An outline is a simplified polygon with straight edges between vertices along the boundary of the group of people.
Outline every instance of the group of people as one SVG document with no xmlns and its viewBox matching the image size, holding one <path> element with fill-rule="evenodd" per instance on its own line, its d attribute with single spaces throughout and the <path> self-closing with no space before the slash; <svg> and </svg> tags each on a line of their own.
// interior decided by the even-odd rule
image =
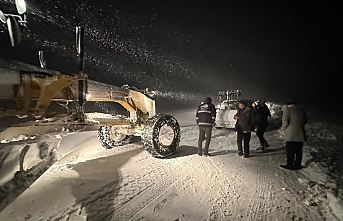
<svg viewBox="0 0 343 221">
<path fill-rule="evenodd" d="M 250 156 L 250 146 L 251 132 L 255 131 L 261 145 L 256 149 L 264 151 L 270 146 L 263 136 L 268 126 L 268 119 L 271 115 L 270 111 L 264 100 L 259 100 L 251 105 L 251 107 L 247 105 L 243 101 L 239 101 L 237 112 L 234 116 L 236 124 L 238 155 L 246 158 Z M 293 170 L 302 168 L 301 164 L 303 151 L 303 142 L 306 141 L 306 135 L 304 127 L 308 120 L 306 112 L 303 108 L 299 107 L 294 99 L 290 99 L 287 104 L 282 116 L 282 126 L 281 128 L 284 132 L 286 144 L 286 149 L 287 161 L 285 165 L 279 165 L 283 168 Z M 198 151 L 198 155 L 212 156 L 209 152 L 209 145 L 211 140 L 212 128 L 214 125 L 216 117 L 216 110 L 210 97 L 206 97 L 202 103 L 198 106 L 196 114 L 196 122 L 199 128 Z M 205 146 L 202 148 L 203 141 L 205 141 Z"/>
</svg>

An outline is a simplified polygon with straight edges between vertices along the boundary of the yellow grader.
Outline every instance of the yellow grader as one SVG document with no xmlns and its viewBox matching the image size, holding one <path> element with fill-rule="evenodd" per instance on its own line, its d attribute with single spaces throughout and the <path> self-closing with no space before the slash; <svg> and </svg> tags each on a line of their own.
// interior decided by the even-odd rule
<svg viewBox="0 0 343 221">
<path fill-rule="evenodd" d="M 42 51 L 39 52 L 39 59 L 41 67 L 38 71 L 20 71 L 18 74 L 18 82 L 12 82 L 13 97 L 12 98 L 13 107 L 3 105 L 0 109 L 0 114 L 4 116 L 20 116 L 29 115 L 37 117 L 44 117 L 51 102 L 55 101 L 75 104 L 69 119 L 71 123 L 87 124 L 87 120 L 84 111 L 84 106 L 85 102 L 114 102 L 120 104 L 123 108 L 127 110 L 128 116 L 121 116 L 106 118 L 98 118 L 94 119 L 99 125 L 97 136 L 102 146 L 108 149 L 125 144 L 132 136 L 140 136 L 145 150 L 152 154 L 152 156 L 161 158 L 166 157 L 174 153 L 180 141 L 180 128 L 178 122 L 173 116 L 164 114 L 156 114 L 155 101 L 151 96 L 153 92 L 147 89 L 142 90 L 126 85 L 119 87 L 110 85 L 93 87 L 89 82 L 87 74 L 83 70 L 83 27 L 76 27 L 76 47 L 80 63 L 78 73 L 62 73 L 58 71 L 49 71 L 45 69 L 45 59 Z M 2 22 L 13 22 L 8 25 L 9 36 L 13 47 L 20 43 L 21 30 L 18 24 L 23 20 L 19 15 L 19 21 L 15 22 L 18 15 L 14 15 L 6 14 L 0 11 L 0 17 Z M 4 79 L 7 73 L 14 71 L 7 68 L 0 68 L 0 78 Z M 22 4 L 17 4 L 18 12 L 25 13 L 25 5 L 22 0 L 17 0 Z M 18 39 L 12 39 L 15 35 Z M 18 25 L 13 26 L 14 23 Z"/>
<path fill-rule="evenodd" d="M 87 75 L 82 72 L 75 74 L 67 74 L 56 71 L 43 72 L 31 71 L 21 71 L 19 74 L 21 83 L 13 85 L 13 99 L 15 102 L 14 108 L 1 107 L 0 113 L 4 116 L 18 116 L 31 115 L 37 117 L 44 117 L 47 113 L 47 109 L 51 101 L 66 102 L 70 102 L 76 106 L 70 116 L 70 123 L 87 123 L 83 108 L 84 102 L 116 102 L 126 109 L 128 113 L 127 117 L 122 116 L 118 117 L 94 118 L 99 124 L 97 135 L 102 146 L 108 149 L 125 144 L 133 136 L 140 136 L 145 149 L 155 157 L 165 157 L 170 155 L 175 152 L 180 140 L 180 130 L 178 122 L 173 116 L 155 113 L 155 101 L 151 96 L 153 92 L 146 89 L 141 91 L 127 85 L 120 87 L 113 86 L 109 87 L 94 86 L 88 88 L 88 82 Z M 4 74 L 8 69 L 0 69 L 0 74 Z M 82 92 L 79 88 L 83 88 Z"/>
</svg>

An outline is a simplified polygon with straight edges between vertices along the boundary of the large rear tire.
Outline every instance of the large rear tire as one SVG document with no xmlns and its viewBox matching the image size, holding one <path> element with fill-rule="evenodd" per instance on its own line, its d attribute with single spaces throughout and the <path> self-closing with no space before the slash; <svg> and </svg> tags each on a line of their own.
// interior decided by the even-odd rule
<svg viewBox="0 0 343 221">
<path fill-rule="evenodd" d="M 129 143 L 129 136 L 125 134 L 121 134 L 119 133 L 115 130 L 115 126 L 100 126 L 97 132 L 97 137 L 100 142 L 104 148 L 109 149 Z"/>
<path fill-rule="evenodd" d="M 179 125 L 177 121 L 174 117 L 169 115 L 160 114 L 148 119 L 148 120 L 145 124 L 142 134 L 142 140 L 144 148 L 148 152 L 154 157 L 160 158 L 164 158 L 173 154 L 178 146 L 180 142 L 180 129 Z"/>
</svg>

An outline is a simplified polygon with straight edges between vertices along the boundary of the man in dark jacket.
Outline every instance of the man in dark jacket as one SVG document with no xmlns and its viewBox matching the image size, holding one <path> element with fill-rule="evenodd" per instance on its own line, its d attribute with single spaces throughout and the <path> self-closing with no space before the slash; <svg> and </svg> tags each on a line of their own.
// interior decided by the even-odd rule
<svg viewBox="0 0 343 221">
<path fill-rule="evenodd" d="M 212 128 L 215 121 L 216 116 L 216 112 L 215 107 L 212 103 L 212 99 L 210 97 L 206 97 L 202 103 L 198 106 L 196 114 L 196 122 L 199 128 L 198 150 L 198 155 L 210 156 L 210 154 L 208 153 L 210 141 L 211 140 Z M 202 150 L 202 141 L 205 139 L 206 140 L 204 150 Z"/>
<path fill-rule="evenodd" d="M 257 150 L 262 149 L 262 151 L 265 151 L 265 148 L 270 146 L 269 145 L 265 139 L 264 136 L 265 131 L 268 126 L 268 117 L 272 116 L 271 115 L 270 111 L 264 100 L 259 100 L 261 101 L 258 101 L 254 108 L 255 109 L 256 123 L 256 129 L 255 127 L 256 134 L 259 139 L 260 143 L 260 146 Z"/>
<path fill-rule="evenodd" d="M 237 131 L 237 136 L 238 154 L 239 156 L 243 156 L 243 158 L 245 158 L 249 157 L 250 146 L 251 132 L 253 129 L 253 125 L 255 125 L 255 121 L 254 116 L 251 109 L 245 105 L 241 100 L 238 104 L 238 108 L 237 112 L 234 116 L 234 117 L 237 121 L 236 127 Z M 244 149 L 243 151 L 242 142 L 244 139 Z"/>
</svg>

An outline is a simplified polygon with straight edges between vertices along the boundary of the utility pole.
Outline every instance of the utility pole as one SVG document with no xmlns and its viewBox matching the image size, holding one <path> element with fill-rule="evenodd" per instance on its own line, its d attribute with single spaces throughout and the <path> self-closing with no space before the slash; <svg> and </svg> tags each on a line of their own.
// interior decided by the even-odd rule
<svg viewBox="0 0 343 221">
<path fill-rule="evenodd" d="M 76 47 L 79 60 L 78 84 L 78 96 L 76 108 L 77 115 L 76 118 L 79 122 L 85 122 L 84 105 L 84 104 L 86 100 L 86 94 L 88 90 L 87 85 L 88 84 L 87 79 L 87 75 L 84 74 L 84 28 L 80 26 L 76 26 Z"/>
</svg>

